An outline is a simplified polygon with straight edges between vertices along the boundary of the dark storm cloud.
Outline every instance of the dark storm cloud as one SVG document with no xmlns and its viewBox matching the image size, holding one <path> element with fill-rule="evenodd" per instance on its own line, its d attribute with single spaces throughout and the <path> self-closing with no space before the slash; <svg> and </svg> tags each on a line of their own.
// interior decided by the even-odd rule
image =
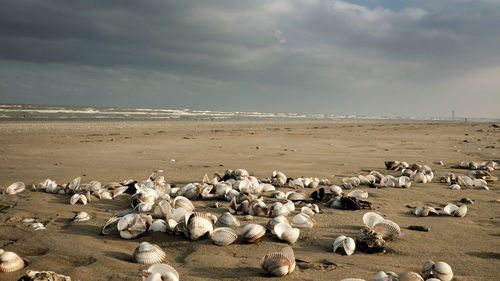
<svg viewBox="0 0 500 281">
<path fill-rule="evenodd" d="M 391 113 L 379 109 L 389 100 L 394 106 L 391 114 L 402 114 L 400 96 L 413 97 L 417 93 L 427 93 L 444 101 L 456 92 L 456 81 L 468 81 L 471 90 L 476 84 L 478 75 L 484 77 L 494 76 L 500 64 L 500 56 L 496 55 L 500 46 L 500 6 L 494 1 L 403 1 L 323 1 L 305 0 L 283 1 L 117 1 L 66 1 L 60 0 L 30 1 L 2 1 L 0 12 L 0 59 L 7 63 L 0 64 L 0 73 L 16 72 L 19 78 L 0 81 L 0 93 L 6 101 L 23 102 L 21 92 L 27 95 L 29 91 L 17 84 L 31 85 L 40 90 L 39 97 L 69 103 L 90 100 L 100 103 L 140 106 L 148 106 L 175 101 L 175 106 L 202 107 L 217 98 L 217 107 L 239 110 L 364 113 L 370 114 Z M 48 85 L 50 78 L 37 76 L 38 70 L 66 77 L 57 85 Z M 435 109 L 415 109 L 408 114 L 434 115 Z M 456 93 L 461 106 L 465 108 L 466 93 Z M 483 95 L 488 95 L 496 85 L 492 81 L 484 90 Z M 367 101 L 370 105 L 345 106 L 360 100 Z M 149 99 L 139 98 L 134 93 L 148 94 Z M 283 98 L 296 101 L 284 105 Z M 109 72 L 115 73 L 110 79 Z"/>
</svg>

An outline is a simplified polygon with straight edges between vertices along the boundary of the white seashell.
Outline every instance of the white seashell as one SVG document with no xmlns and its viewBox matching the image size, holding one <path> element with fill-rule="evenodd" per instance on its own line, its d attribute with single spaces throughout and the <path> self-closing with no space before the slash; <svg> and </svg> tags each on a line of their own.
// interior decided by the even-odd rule
<svg viewBox="0 0 500 281">
<path fill-rule="evenodd" d="M 475 189 L 478 190 L 489 190 L 489 187 L 485 185 L 479 185 L 481 186 L 476 186 Z"/>
<path fill-rule="evenodd" d="M 149 272 L 151 275 L 145 280 L 148 281 L 158 280 L 165 281 L 179 281 L 179 275 L 177 271 L 171 266 L 167 264 L 161 263 L 157 264 L 154 264 L 149 267 L 146 272 Z M 154 278 L 155 274 L 157 276 L 159 275 L 160 279 L 149 279 L 151 278 L 149 277 Z"/>
<path fill-rule="evenodd" d="M 305 206 L 301 208 L 301 213 L 307 214 L 308 216 L 312 217 L 315 213 L 312 209 L 306 206 Z"/>
<path fill-rule="evenodd" d="M 245 242 L 250 243 L 255 243 L 261 240 L 264 235 L 266 231 L 266 230 L 263 226 L 256 224 L 248 224 L 243 227 L 242 232 L 242 236 Z"/>
<path fill-rule="evenodd" d="M 341 195 L 343 190 L 342 189 L 340 186 L 336 185 L 333 185 L 329 187 L 331 193 L 332 193 L 336 196 Z"/>
<path fill-rule="evenodd" d="M 90 215 L 86 212 L 81 211 L 83 212 L 78 212 L 75 216 L 72 221 L 74 222 L 78 222 L 90 220 L 91 216 L 90 218 Z"/>
<path fill-rule="evenodd" d="M 134 260 L 138 263 L 145 264 L 154 264 L 159 263 L 165 259 L 166 255 L 165 253 L 158 245 L 152 244 L 148 242 L 141 242 L 134 251 L 133 256 Z"/>
<path fill-rule="evenodd" d="M 12 195 L 15 194 L 22 192 L 25 190 L 25 185 L 24 183 L 19 181 L 12 184 L 8 187 L 6 188 L 5 193 L 6 194 Z"/>
<path fill-rule="evenodd" d="M 24 263 L 23 259 L 19 257 L 16 253 L 0 249 L 0 272 L 13 272 L 21 269 L 24 268 Z"/>
<path fill-rule="evenodd" d="M 274 186 L 270 184 L 262 184 L 261 187 L 261 192 L 267 192 L 274 191 L 276 190 Z"/>
<path fill-rule="evenodd" d="M 80 185 L 81 177 L 77 177 L 73 179 L 68 185 L 68 189 L 73 190 L 71 191 L 75 191 L 79 190 Z"/>
<path fill-rule="evenodd" d="M 218 219 L 216 223 L 216 225 L 223 226 L 234 226 L 239 227 L 240 225 L 240 224 L 239 220 L 230 213 L 228 212 L 223 213 Z"/>
<path fill-rule="evenodd" d="M 384 218 L 378 214 L 373 212 L 366 212 L 363 217 L 363 221 L 364 225 L 370 228 L 371 228 L 378 222 L 384 220 Z"/>
<path fill-rule="evenodd" d="M 125 192 L 128 188 L 128 186 L 120 186 L 116 188 L 110 193 L 112 194 L 112 198 L 114 199 L 121 195 L 125 193 Z"/>
<path fill-rule="evenodd" d="M 154 212 L 153 217 L 162 219 L 169 218 L 172 216 L 172 209 L 170 203 L 166 200 L 162 200 L 156 204 L 154 208 Z"/>
<path fill-rule="evenodd" d="M 458 176 L 458 184 L 462 186 L 463 187 L 472 187 L 473 183 L 473 180 L 468 176 Z"/>
<path fill-rule="evenodd" d="M 266 227 L 274 233 L 274 229 L 275 225 L 276 225 L 280 223 L 284 223 L 288 224 L 288 220 L 283 216 L 278 216 L 273 218 L 267 223 Z"/>
<path fill-rule="evenodd" d="M 287 208 L 290 211 L 288 212 L 292 212 L 295 211 L 295 207 L 294 203 L 290 200 L 286 200 L 288 201 L 282 205 Z"/>
<path fill-rule="evenodd" d="M 399 281 L 399 279 L 398 275 L 392 272 L 387 272 L 381 271 L 377 273 L 376 274 L 374 277 L 374 281 Z"/>
<path fill-rule="evenodd" d="M 361 198 L 368 198 L 368 193 L 366 191 L 360 190 L 354 190 L 350 192 L 349 192 L 347 196 Z"/>
<path fill-rule="evenodd" d="M 285 247 L 279 252 L 275 252 L 268 254 L 262 258 L 261 263 L 261 267 L 272 276 L 283 276 L 289 274 L 293 272 L 295 268 L 295 259 L 293 249 L 289 247 Z"/>
<path fill-rule="evenodd" d="M 384 220 L 378 222 L 373 225 L 373 230 L 377 233 L 381 234 L 383 239 L 389 240 L 393 240 L 397 238 L 401 233 L 400 227 L 394 222 L 389 220 L 384 219 Z"/>
<path fill-rule="evenodd" d="M 467 211 L 467 207 L 466 205 L 462 205 L 459 207 L 454 204 L 451 204 L 451 203 L 446 206 L 443 209 L 445 213 L 451 216 L 463 217 L 466 215 Z"/>
<path fill-rule="evenodd" d="M 462 187 L 458 184 L 451 184 L 449 187 L 449 189 L 454 190 L 460 190 L 461 188 Z"/>
<path fill-rule="evenodd" d="M 432 274 L 432 270 L 435 264 L 436 263 L 431 260 L 429 260 L 425 262 L 422 268 L 422 276 L 425 280 L 426 279 Z"/>
<path fill-rule="evenodd" d="M 182 208 L 186 210 L 188 212 L 192 212 L 195 208 L 191 201 L 187 198 L 182 196 L 178 196 L 174 199 L 173 204 L 173 208 Z"/>
<path fill-rule="evenodd" d="M 290 213 L 290 211 L 287 206 L 279 202 L 276 202 L 271 205 L 269 213 L 269 217 L 274 218 L 272 217 L 283 216 L 288 216 Z"/>
<path fill-rule="evenodd" d="M 179 222 L 188 212 L 183 208 L 176 208 L 178 209 L 173 209 L 172 212 L 171 217 L 167 217 L 166 219 L 171 219 L 177 222 Z"/>
<path fill-rule="evenodd" d="M 23 223 L 31 223 L 35 222 L 35 218 L 26 218 L 21 221 Z"/>
<path fill-rule="evenodd" d="M 215 245 L 224 246 L 231 244 L 238 238 L 238 234 L 233 229 L 226 227 L 219 227 L 221 228 L 217 228 L 211 233 L 210 237 L 213 242 Z"/>
<path fill-rule="evenodd" d="M 286 199 L 289 200 L 294 201 L 301 200 L 305 200 L 306 198 L 305 194 L 298 192 L 292 191 L 290 191 L 286 193 Z"/>
<path fill-rule="evenodd" d="M 487 182 L 485 180 L 481 179 L 474 179 L 472 184 L 474 187 L 479 186 L 483 186 L 487 185 Z"/>
<path fill-rule="evenodd" d="M 38 230 L 42 230 L 46 229 L 44 225 L 41 223 L 34 223 L 30 225 L 29 224 L 29 228 L 31 228 L 35 230 L 35 231 Z"/>
<path fill-rule="evenodd" d="M 120 231 L 120 236 L 125 239 L 131 239 L 136 237 L 143 233 L 147 230 L 147 224 L 151 222 L 148 221 L 153 219 L 149 216 L 133 213 L 132 214 L 128 214 L 122 217 L 118 220 L 117 227 L 118 231 Z"/>
<path fill-rule="evenodd" d="M 351 255 L 354 253 L 356 244 L 355 245 L 355 241 L 352 238 L 341 235 L 335 239 L 333 247 L 333 252 L 335 253 L 338 249 L 342 248 L 344 251 L 346 255 Z"/>
<path fill-rule="evenodd" d="M 185 215 L 185 222 L 187 229 L 187 236 L 192 240 L 196 240 L 208 236 L 212 233 L 213 229 L 213 222 L 211 218 L 205 214 L 196 212 Z"/>
<path fill-rule="evenodd" d="M 306 214 L 302 213 L 300 213 L 298 214 L 292 218 L 291 222 L 291 226 L 298 228 L 311 228 L 313 227 L 315 222 L 311 217 Z"/>
<path fill-rule="evenodd" d="M 398 274 L 398 281 L 424 281 L 424 280 L 418 273 L 412 272 L 403 272 Z"/>
<path fill-rule="evenodd" d="M 278 223 L 278 224 L 274 226 L 274 231 L 275 233 L 280 239 L 292 244 L 296 242 L 297 241 L 300 234 L 300 230 L 296 228 L 292 228 L 288 223 Z"/>
<path fill-rule="evenodd" d="M 148 230 L 148 231 L 157 232 L 166 232 L 167 230 L 167 222 L 162 219 L 155 219 L 150 226 Z"/>
<path fill-rule="evenodd" d="M 80 202 L 84 205 L 88 204 L 87 203 L 87 199 L 85 195 L 81 194 L 74 194 L 70 199 L 70 204 L 73 205 L 79 202 Z"/>
</svg>

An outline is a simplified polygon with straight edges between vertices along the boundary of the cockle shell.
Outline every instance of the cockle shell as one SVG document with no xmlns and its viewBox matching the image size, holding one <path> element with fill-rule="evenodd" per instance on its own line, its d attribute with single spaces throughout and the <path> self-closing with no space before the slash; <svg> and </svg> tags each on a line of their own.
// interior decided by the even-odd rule
<svg viewBox="0 0 500 281">
<path fill-rule="evenodd" d="M 264 202 L 263 200 L 257 199 L 258 200 L 254 200 L 251 202 L 250 203 L 248 211 L 248 214 L 254 216 L 267 216 L 268 214 L 268 208 Z"/>
<path fill-rule="evenodd" d="M 172 214 L 172 209 L 170 204 L 169 201 L 165 200 L 162 200 L 156 204 L 154 208 L 154 212 L 153 217 L 161 219 L 170 218 Z"/>
<path fill-rule="evenodd" d="M 45 227 L 42 223 L 36 222 L 38 223 L 34 223 L 30 225 L 29 224 L 29 228 L 31 228 L 35 230 L 35 231 L 40 230 L 42 230 L 47 229 Z"/>
<path fill-rule="evenodd" d="M 136 237 L 145 232 L 152 220 L 151 216 L 134 213 L 132 214 L 128 214 L 122 217 L 118 220 L 117 227 L 118 231 L 120 231 L 120 236 L 125 239 L 131 239 Z"/>
<path fill-rule="evenodd" d="M 376 273 L 374 277 L 374 281 L 399 281 L 399 278 L 397 274 L 393 272 L 387 272 L 381 271 L 377 273 Z"/>
<path fill-rule="evenodd" d="M 213 230 L 213 222 L 211 218 L 205 214 L 197 212 L 193 212 L 195 213 L 190 213 L 185 215 L 185 221 L 187 232 L 187 236 L 192 240 L 196 240 L 207 236 L 211 234 Z"/>
<path fill-rule="evenodd" d="M 292 244 L 296 242 L 297 241 L 300 234 L 300 230 L 297 228 L 293 228 L 287 223 L 278 223 L 278 224 L 274 226 L 274 232 L 280 239 Z"/>
<path fill-rule="evenodd" d="M 24 183 L 19 181 L 12 184 L 8 187 L 6 188 L 5 193 L 6 194 L 12 195 L 15 194 L 22 192 L 25 190 L 25 185 Z"/>
<path fill-rule="evenodd" d="M 458 184 L 463 187 L 472 187 L 473 183 L 473 181 L 470 177 L 466 176 L 458 176 Z"/>
<path fill-rule="evenodd" d="M 117 224 L 120 218 L 120 217 L 113 216 L 106 222 L 101 231 L 101 235 L 108 235 L 115 231 L 117 231 Z"/>
<path fill-rule="evenodd" d="M 216 223 L 216 225 L 221 226 L 232 226 L 239 227 L 240 225 L 240 224 L 239 220 L 230 213 L 229 212 L 225 212 L 219 217 Z"/>
<path fill-rule="evenodd" d="M 272 204 L 269 211 L 269 217 L 273 218 L 279 216 L 288 216 L 290 213 L 290 211 L 287 206 L 286 206 L 280 202 L 276 202 Z"/>
<path fill-rule="evenodd" d="M 301 209 L 301 213 L 307 214 L 308 216 L 312 217 L 315 213 L 312 209 L 306 206 L 303 206 Z"/>
<path fill-rule="evenodd" d="M 416 206 L 413 212 L 416 216 L 424 217 L 430 215 L 439 215 L 439 214 L 435 208 L 426 206 Z"/>
<path fill-rule="evenodd" d="M 368 198 L 368 192 L 361 190 L 354 190 L 350 192 L 349 192 L 347 196 L 361 198 Z"/>
<path fill-rule="evenodd" d="M 364 225 L 370 228 L 371 228 L 378 222 L 384 220 L 384 218 L 378 214 L 373 212 L 366 212 L 363 217 L 363 221 Z"/>
<path fill-rule="evenodd" d="M 166 232 L 167 230 L 167 224 L 165 220 L 161 219 L 155 219 L 150 226 L 148 230 L 148 231 L 157 232 Z"/>
<path fill-rule="evenodd" d="M 242 232 L 242 236 L 245 242 L 250 243 L 255 243 L 261 240 L 264 235 L 266 231 L 266 230 L 263 226 L 256 224 L 248 224 L 243 227 Z"/>
<path fill-rule="evenodd" d="M 192 212 L 194 209 L 195 208 L 191 201 L 187 198 L 182 196 L 178 196 L 174 199 L 173 204 L 173 208 L 182 208 L 186 210 L 188 212 Z"/>
<path fill-rule="evenodd" d="M 85 195 L 81 194 L 74 194 L 70 199 L 70 204 L 73 205 L 79 202 L 80 202 L 84 205 L 88 204 L 87 203 L 87 199 Z"/>
<path fill-rule="evenodd" d="M 138 263 L 145 264 L 154 264 L 159 263 L 165 259 L 166 255 L 165 253 L 158 245 L 152 244 L 148 242 L 143 242 L 138 245 L 134 251 L 133 255 L 133 259 Z"/>
<path fill-rule="evenodd" d="M 289 247 L 285 247 L 281 251 L 268 254 L 262 258 L 261 263 L 261 267 L 272 276 L 283 276 L 292 273 L 294 270 L 296 265 L 294 256 L 293 249 Z"/>
<path fill-rule="evenodd" d="M 354 253 L 356 245 L 354 239 L 341 235 L 336 238 L 333 245 L 333 252 L 335 253 L 339 249 L 343 249 L 346 255 L 351 255 Z"/>
<path fill-rule="evenodd" d="M 179 281 L 179 275 L 177 271 L 171 266 L 167 264 L 161 263 L 157 263 L 159 264 L 154 264 L 149 267 L 145 272 L 149 274 L 150 274 L 146 280 L 144 281 Z M 153 279 L 156 278 L 158 279 Z"/>
<path fill-rule="evenodd" d="M 432 271 L 433 276 L 443 281 L 449 281 L 453 279 L 453 274 L 451 266 L 444 262 L 440 261 L 439 261 L 434 264 Z"/>
<path fill-rule="evenodd" d="M 399 279 L 396 280 L 400 281 L 424 281 L 424 280 L 418 273 L 412 272 L 401 272 L 403 273 L 399 273 L 398 276 Z"/>
<path fill-rule="evenodd" d="M 76 213 L 76 214 L 72 221 L 74 222 L 78 222 L 90 220 L 91 217 L 90 216 L 87 212 L 82 212 L 84 211 L 80 212 Z"/>
<path fill-rule="evenodd" d="M 337 185 L 333 185 L 329 187 L 330 192 L 334 194 L 334 196 L 338 196 L 342 194 L 342 190 L 343 191 L 341 187 Z"/>
<path fill-rule="evenodd" d="M 215 245 L 224 246 L 231 244 L 238 238 L 238 234 L 233 229 L 226 227 L 219 227 L 221 228 L 217 228 L 211 233 L 210 237 L 213 242 Z"/>
<path fill-rule="evenodd" d="M 3 249 L 0 249 L 0 272 L 13 272 L 21 269 L 24 268 L 24 262 L 16 253 L 8 251 L 4 251 Z"/>
<path fill-rule="evenodd" d="M 466 215 L 467 211 L 467 207 L 466 205 L 462 205 L 459 207 L 451 203 L 444 207 L 443 211 L 447 214 L 451 216 L 462 217 L 463 217 Z"/>
<path fill-rule="evenodd" d="M 311 228 L 313 227 L 315 222 L 311 217 L 306 214 L 302 213 L 300 213 L 298 214 L 292 218 L 291 222 L 291 226 L 298 228 Z"/>
<path fill-rule="evenodd" d="M 284 223 L 288 224 L 288 220 L 283 216 L 278 216 L 269 220 L 269 221 L 266 226 L 269 230 L 274 233 L 274 229 L 275 225 L 279 224 L 280 223 Z"/>
<path fill-rule="evenodd" d="M 432 275 L 432 270 L 435 264 L 435 262 L 431 260 L 429 260 L 425 262 L 422 268 L 422 277 L 425 279 Z"/>
<path fill-rule="evenodd" d="M 389 240 L 393 240 L 397 238 L 401 233 L 401 229 L 400 228 L 395 222 L 388 220 L 384 219 L 384 220 L 378 222 L 373 225 L 373 230 L 377 233 L 381 234 L 384 239 Z"/>
<path fill-rule="evenodd" d="M 80 185 L 81 177 L 77 177 L 75 178 L 67 184 L 68 189 L 75 191 L 79 189 Z"/>
</svg>

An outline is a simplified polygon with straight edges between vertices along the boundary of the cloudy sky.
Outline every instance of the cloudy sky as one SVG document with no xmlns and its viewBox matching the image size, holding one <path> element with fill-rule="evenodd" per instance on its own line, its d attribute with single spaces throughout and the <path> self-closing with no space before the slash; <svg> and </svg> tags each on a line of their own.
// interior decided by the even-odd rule
<svg viewBox="0 0 500 281">
<path fill-rule="evenodd" d="M 453 109 L 458 116 L 500 118 L 500 0 L 388 0 L 344 1 L 324 0 L 215 1 L 117 0 L 98 1 L 34 0 L 2 0 L 0 11 L 0 103 L 60 104 L 204 109 L 277 112 L 297 112 L 403 116 L 450 116 Z"/>
</svg>

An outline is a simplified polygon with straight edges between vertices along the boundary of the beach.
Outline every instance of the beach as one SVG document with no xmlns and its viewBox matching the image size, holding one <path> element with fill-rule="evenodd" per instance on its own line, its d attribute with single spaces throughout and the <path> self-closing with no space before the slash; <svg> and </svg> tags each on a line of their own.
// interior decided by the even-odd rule
<svg viewBox="0 0 500 281">
<path fill-rule="evenodd" d="M 252 121 L 241 122 L 141 121 L 100 122 L 88 121 L 56 122 L 17 122 L 0 122 L 0 192 L 17 180 L 31 186 L 50 178 L 62 185 L 80 176 L 83 184 L 95 180 L 105 183 L 147 179 L 153 171 L 161 169 L 167 182 L 179 186 L 194 182 L 201 182 L 204 175 L 223 174 L 226 169 L 244 169 L 259 179 L 271 177 L 273 171 L 282 171 L 289 177 L 316 177 L 330 180 L 332 184 L 340 185 L 343 178 L 369 174 L 373 170 L 399 177 L 401 171 L 387 171 L 383 161 L 394 160 L 430 165 L 436 175 L 431 183 L 413 183 L 410 188 L 382 188 L 356 187 L 368 191 L 373 210 L 401 226 L 402 233 L 395 241 L 388 241 L 386 254 L 368 254 L 357 250 L 351 257 L 332 252 L 333 242 L 338 235 L 354 237 L 363 225 L 362 216 L 370 210 L 349 211 L 329 208 L 321 204 L 322 212 L 314 215 L 315 225 L 312 229 L 302 229 L 298 240 L 292 247 L 299 262 L 294 272 L 286 276 L 286 280 L 340 280 L 351 277 L 372 280 L 377 271 L 420 272 L 425 260 L 444 261 L 452 267 L 455 280 L 500 280 L 500 187 L 499 181 L 487 184 L 490 190 L 463 189 L 450 191 L 449 185 L 438 181 L 439 177 L 451 172 L 464 176 L 470 170 L 455 167 L 462 161 L 500 161 L 500 130 L 491 123 L 395 121 L 390 122 Z M 139 243 L 145 241 L 159 245 L 167 254 L 165 261 L 178 271 L 181 280 L 261 280 L 269 278 L 260 266 L 261 258 L 288 245 L 268 232 L 258 244 L 235 243 L 228 246 L 216 246 L 208 239 L 192 241 L 182 236 L 159 232 L 147 233 L 128 241 L 116 235 L 101 236 L 101 228 L 114 213 L 130 207 L 130 197 L 125 195 L 113 200 L 96 200 L 84 205 L 69 205 L 70 196 L 30 191 L 28 187 L 24 192 L 14 195 L 0 194 L 0 248 L 17 253 L 29 264 L 26 268 L 12 273 L 0 273 L 0 280 L 17 280 L 28 270 L 49 270 L 70 276 L 72 280 L 141 280 L 141 272 L 149 267 L 132 261 L 131 255 Z M 457 204 L 464 196 L 474 200 L 464 218 L 447 216 L 441 210 L 439 216 L 416 217 L 407 206 L 432 206 L 442 208 L 449 203 Z M 218 199 L 222 208 L 209 207 L 215 200 L 197 200 L 193 202 L 199 212 L 209 212 L 218 216 L 227 211 L 229 202 Z M 47 229 L 34 231 L 21 222 L 24 218 L 37 218 Z M 83 222 L 71 222 L 77 211 L 87 211 L 93 219 Z M 410 225 L 427 226 L 431 231 L 423 232 L 406 229 Z M 266 224 L 269 218 L 255 216 L 251 223 Z M 264 196 L 265 203 L 269 205 L 277 199 Z M 493 176 L 500 177 L 500 171 L 495 169 Z M 315 189 L 306 189 L 302 192 L 309 194 Z M 285 193 L 291 188 L 278 188 Z M 250 222 L 241 220 L 243 226 Z"/>
</svg>

